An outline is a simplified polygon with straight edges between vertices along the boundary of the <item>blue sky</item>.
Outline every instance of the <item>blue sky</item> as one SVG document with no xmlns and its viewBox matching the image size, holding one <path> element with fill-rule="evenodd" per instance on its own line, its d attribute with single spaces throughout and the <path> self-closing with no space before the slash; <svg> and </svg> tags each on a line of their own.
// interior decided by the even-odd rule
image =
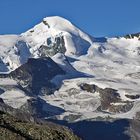
<svg viewBox="0 0 140 140">
<path fill-rule="evenodd" d="M 41 22 L 44 17 L 57 15 L 66 18 L 83 30 L 88 33 L 92 35 L 97 37 L 102 36 L 106 36 L 123 35 L 129 33 L 140 32 L 140 0 L 0 0 L 0 34 L 19 34 L 24 32 L 38 23 Z"/>
</svg>

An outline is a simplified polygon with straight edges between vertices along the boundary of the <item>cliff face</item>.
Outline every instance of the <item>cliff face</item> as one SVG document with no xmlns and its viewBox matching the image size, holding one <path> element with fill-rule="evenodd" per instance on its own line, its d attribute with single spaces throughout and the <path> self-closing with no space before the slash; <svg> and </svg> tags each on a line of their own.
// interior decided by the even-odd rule
<svg viewBox="0 0 140 140">
<path fill-rule="evenodd" d="M 23 88 L 30 94 L 37 95 L 40 93 L 41 94 L 51 94 L 51 91 L 52 93 L 54 88 L 55 90 L 55 85 L 51 83 L 51 79 L 52 79 L 57 75 L 65 74 L 65 73 L 52 59 L 48 57 L 43 57 L 45 58 L 40 58 L 36 59 L 30 58 L 27 63 L 24 64 L 15 70 L 10 73 L 10 77 L 11 77 L 14 79 L 16 79 L 21 87 L 25 87 L 27 88 Z"/>
</svg>

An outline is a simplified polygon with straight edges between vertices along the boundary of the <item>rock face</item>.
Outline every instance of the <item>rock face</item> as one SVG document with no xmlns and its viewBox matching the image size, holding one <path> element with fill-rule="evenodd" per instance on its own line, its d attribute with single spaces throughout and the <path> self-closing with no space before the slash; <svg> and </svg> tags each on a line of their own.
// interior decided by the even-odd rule
<svg viewBox="0 0 140 140">
<path fill-rule="evenodd" d="M 133 102 L 127 101 L 125 102 L 121 100 L 120 95 L 117 90 L 110 88 L 104 88 L 106 89 L 101 88 L 96 85 L 92 84 L 83 83 L 79 85 L 82 90 L 87 90 L 85 91 L 93 93 L 98 92 L 100 96 L 101 105 L 98 110 L 100 111 L 103 110 L 108 110 L 108 111 L 113 113 L 126 112 L 130 110 L 133 106 Z"/>
<path fill-rule="evenodd" d="M 21 87 L 25 90 L 27 94 L 31 95 L 46 94 L 51 94 L 54 90 L 56 88 L 55 85 L 50 81 L 57 75 L 62 75 L 66 73 L 51 59 L 52 58 L 46 57 L 44 58 L 37 58 L 39 59 L 30 58 L 27 63 L 24 64 L 15 70 L 11 72 L 11 73 L 7 75 L 1 74 L 1 77 L 10 77 L 16 80 Z"/>
<path fill-rule="evenodd" d="M 58 35 L 58 36 L 51 38 L 47 38 L 47 45 L 41 45 L 39 49 L 39 51 L 40 57 L 53 56 L 58 53 L 61 53 L 65 54 L 66 50 L 65 46 L 64 37 L 62 35 Z"/>
<path fill-rule="evenodd" d="M 88 92 L 94 93 L 96 90 L 98 93 L 98 87 L 96 85 L 92 85 L 85 83 L 81 84 L 80 86 L 82 90 L 86 90 Z"/>
<path fill-rule="evenodd" d="M 101 99 L 101 105 L 103 110 L 109 109 L 108 108 L 111 104 L 112 103 L 120 102 L 120 97 L 118 92 L 117 94 L 117 91 L 113 89 L 109 88 L 104 88 L 106 89 L 100 89 L 99 91 Z"/>
<path fill-rule="evenodd" d="M 130 99 L 139 99 L 140 97 L 140 95 L 128 95 L 126 94 L 125 96 Z"/>
<path fill-rule="evenodd" d="M 133 39 L 135 37 L 139 39 L 140 41 L 140 33 L 137 33 L 133 34 L 129 34 L 124 37 L 128 39 Z"/>
</svg>

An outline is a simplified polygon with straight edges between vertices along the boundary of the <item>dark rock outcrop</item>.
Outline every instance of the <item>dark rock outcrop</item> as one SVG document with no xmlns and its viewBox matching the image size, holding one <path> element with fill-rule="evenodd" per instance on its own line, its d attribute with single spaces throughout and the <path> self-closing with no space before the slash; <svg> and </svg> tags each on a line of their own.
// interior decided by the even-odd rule
<svg viewBox="0 0 140 140">
<path fill-rule="evenodd" d="M 125 36 L 123 36 L 127 39 L 134 39 L 132 38 L 137 37 L 140 41 L 140 33 L 137 33 L 133 34 L 129 34 Z"/>
<path fill-rule="evenodd" d="M 130 101 L 124 102 L 122 101 L 119 94 L 117 90 L 110 88 L 104 88 L 106 89 L 101 88 L 96 85 L 92 84 L 83 83 L 79 85 L 81 89 L 86 91 L 89 92 L 93 93 L 98 92 L 100 96 L 101 105 L 98 109 L 98 111 L 107 110 L 109 110 L 109 112 L 117 113 L 122 112 L 126 112 L 130 110 L 133 106 L 133 102 L 128 102 Z M 113 104 L 115 103 L 120 103 L 117 105 Z"/>
<path fill-rule="evenodd" d="M 126 94 L 125 96 L 130 99 L 139 99 L 140 97 L 140 95 L 128 95 Z"/>
<path fill-rule="evenodd" d="M 42 45 L 40 46 L 39 51 L 40 57 L 54 56 L 55 54 L 59 53 L 63 53 L 63 55 L 66 51 L 64 39 L 64 38 L 61 34 L 57 36 L 54 37 L 56 38 L 47 38 L 47 45 Z"/>
<path fill-rule="evenodd" d="M 92 84 L 92 85 L 85 83 L 79 85 L 81 89 L 86 91 L 88 92 L 95 93 L 93 92 L 97 91 L 98 86 L 97 88 L 97 86 Z"/>
<path fill-rule="evenodd" d="M 51 59 L 52 58 L 46 57 L 44 58 L 37 58 L 39 59 L 30 58 L 27 63 L 26 63 L 22 65 L 18 68 L 10 73 L 8 76 L 16 80 L 21 87 L 30 95 L 47 94 L 51 94 L 54 90 L 56 88 L 54 84 L 52 82 L 51 84 L 51 79 L 52 79 L 57 75 L 62 75 L 66 73 Z"/>
</svg>

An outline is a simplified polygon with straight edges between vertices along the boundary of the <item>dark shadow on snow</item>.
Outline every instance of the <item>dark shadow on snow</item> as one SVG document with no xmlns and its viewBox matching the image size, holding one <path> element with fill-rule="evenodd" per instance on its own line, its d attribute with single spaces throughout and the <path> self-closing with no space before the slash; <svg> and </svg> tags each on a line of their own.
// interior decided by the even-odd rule
<svg viewBox="0 0 140 140">
<path fill-rule="evenodd" d="M 68 127 L 73 130 L 73 132 L 79 136 L 84 140 L 129 140 L 130 138 L 126 133 L 125 135 L 126 128 L 129 127 L 129 121 L 124 119 L 120 120 L 118 120 L 113 122 L 95 121 L 82 121 L 74 123 L 69 123 L 65 121 L 52 120 L 48 120 L 62 125 L 64 125 Z"/>
</svg>

